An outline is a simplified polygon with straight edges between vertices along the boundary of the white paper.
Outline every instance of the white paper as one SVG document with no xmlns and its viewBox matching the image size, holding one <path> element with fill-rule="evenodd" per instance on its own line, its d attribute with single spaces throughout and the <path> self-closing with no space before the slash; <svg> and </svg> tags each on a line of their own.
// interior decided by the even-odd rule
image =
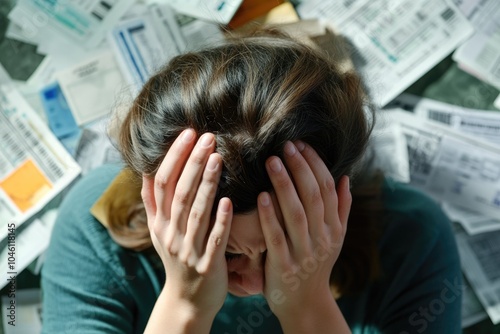
<svg viewBox="0 0 500 334">
<path fill-rule="evenodd" d="M 439 123 L 422 119 L 411 113 L 400 110 L 384 111 L 384 117 L 390 118 L 394 122 L 399 123 L 407 141 L 409 157 L 411 184 L 420 188 L 440 200 L 478 212 L 485 216 L 497 219 L 500 215 L 500 147 L 483 140 L 464 134 Z"/>
<path fill-rule="evenodd" d="M 69 39 L 74 43 L 90 48 L 96 47 L 104 38 L 106 33 L 119 19 L 127 10 L 133 0 L 77 0 L 73 1 L 57 0 L 19 0 L 13 11 L 9 14 L 9 18 L 15 22 L 24 30 L 28 30 L 39 31 L 38 40 L 42 35 L 44 39 L 48 37 L 56 38 L 63 36 Z M 47 27 L 53 28 L 48 35 Z M 57 31 L 56 36 L 51 32 Z"/>
<path fill-rule="evenodd" d="M 131 19 L 122 22 L 115 27 L 109 36 L 110 41 L 123 74 L 130 86 L 131 91 L 134 96 L 138 94 L 144 83 L 173 57 L 181 53 L 185 50 L 185 43 L 171 7 L 165 6 L 151 5 L 148 9 L 147 13 Z"/>
<path fill-rule="evenodd" d="M 239 7 L 243 0 L 167 0 L 168 3 L 180 13 L 190 16 L 205 20 L 223 24 L 227 24 L 232 18 Z"/>
<path fill-rule="evenodd" d="M 484 309 L 481 304 L 467 280 L 463 278 L 464 287 L 463 291 L 462 300 L 462 315 L 461 313 L 462 328 L 466 328 L 475 324 L 484 319 L 488 317 L 488 315 Z"/>
<path fill-rule="evenodd" d="M 425 98 L 421 98 L 407 94 L 402 94 L 395 99 L 391 105 L 397 104 L 405 109 L 413 110 L 416 115 L 425 119 L 436 121 L 445 124 L 458 131 L 465 134 L 469 134 L 487 140 L 500 147 L 500 113 L 498 112 L 466 108 L 437 101 Z"/>
<path fill-rule="evenodd" d="M 107 130 L 108 130 L 108 120 L 101 120 L 83 129 L 76 151 L 75 158 L 81 167 L 82 169 L 82 175 L 84 175 L 91 170 L 97 167 L 105 164 L 118 163 L 122 161 L 120 154 L 110 140 Z"/>
<path fill-rule="evenodd" d="M 13 223 L 18 227 L 37 212 L 76 178 L 80 172 L 79 166 L 66 151 L 48 128 L 14 87 L 4 69 L 0 66 L 0 136 L 2 143 L 0 150 L 0 240 L 4 239 L 8 234 L 7 224 Z"/>
<path fill-rule="evenodd" d="M 465 232 L 460 230 L 455 233 L 462 266 L 464 273 L 478 298 L 488 314 L 494 325 L 500 323 L 500 268 L 498 260 L 500 257 L 500 231 L 484 233 L 472 236 L 468 236 Z"/>
<path fill-rule="evenodd" d="M 307 0 L 297 8 L 301 18 L 322 18 L 328 21 L 355 46 L 356 51 L 352 56 L 354 64 L 364 79 L 376 103 L 385 105 L 450 53 L 473 32 L 471 25 L 455 7 L 444 0 L 397 0 L 375 1 L 363 0 L 337 1 Z"/>
<path fill-rule="evenodd" d="M 35 45 L 37 44 L 37 39 L 35 38 L 37 34 L 33 31 L 25 31 L 22 27 L 11 21 L 10 20 L 6 33 L 5 31 L 5 36 L 11 39 Z"/>
<path fill-rule="evenodd" d="M 495 99 L 494 104 L 494 106 L 498 109 L 500 110 L 500 95 Z"/>
<path fill-rule="evenodd" d="M 220 41 L 224 39 L 224 36 L 218 25 L 211 23 L 199 20 L 191 20 L 182 24 L 181 25 L 181 30 L 183 35 L 186 42 L 186 48 L 188 51 L 192 50 L 196 50 L 216 44 Z"/>
<path fill-rule="evenodd" d="M 112 110 L 117 100 L 124 90 L 123 84 L 124 80 L 116 62 L 113 53 L 109 51 L 85 61 L 72 68 L 58 73 L 57 78 L 66 99 L 76 121 L 79 125 L 87 123 L 109 114 Z"/>
<path fill-rule="evenodd" d="M 384 175 L 400 182 L 409 183 L 410 181 L 409 161 L 406 140 L 399 124 L 395 123 L 385 122 L 384 117 L 379 117 L 371 137 L 370 147 L 373 149 L 374 154 L 373 158 L 369 156 L 371 167 L 383 171 Z"/>
<path fill-rule="evenodd" d="M 451 220 L 460 223 L 465 230 L 469 235 L 473 235 L 491 231 L 500 230 L 500 219 L 497 219 L 485 216 L 474 211 L 460 207 L 448 204 L 449 203 L 443 203 L 442 206 L 443 210 L 448 216 Z"/>
<path fill-rule="evenodd" d="M 476 29 L 476 33 L 467 41 L 457 49 L 452 58 L 459 64 L 461 68 L 496 87 L 500 90 L 500 1 L 496 0 L 450 0 L 454 2 Z"/>
</svg>

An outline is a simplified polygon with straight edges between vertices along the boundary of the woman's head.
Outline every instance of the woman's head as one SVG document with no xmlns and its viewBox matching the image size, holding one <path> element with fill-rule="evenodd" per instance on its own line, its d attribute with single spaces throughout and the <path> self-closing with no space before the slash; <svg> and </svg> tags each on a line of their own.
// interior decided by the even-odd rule
<svg viewBox="0 0 500 334">
<path fill-rule="evenodd" d="M 365 114 L 370 110 L 358 76 L 352 73 L 340 73 L 334 62 L 322 53 L 278 33 L 266 32 L 243 38 L 228 39 L 224 44 L 203 50 L 178 56 L 148 81 L 135 101 L 120 130 L 119 145 L 125 162 L 138 175 L 154 175 L 172 143 L 185 128 L 192 128 L 199 134 L 210 132 L 216 136 L 216 150 L 223 159 L 223 170 L 215 201 L 228 196 L 233 203 L 234 215 L 228 247 L 228 252 L 244 254 L 228 262 L 230 286 L 235 294 L 256 293 L 262 288 L 265 245 L 256 210 L 258 193 L 265 191 L 272 192 L 272 186 L 265 168 L 265 160 L 273 155 L 282 157 L 285 142 L 299 139 L 313 147 L 323 160 L 337 182 L 344 175 L 351 175 L 367 146 L 373 115 Z M 112 231 L 116 240 L 120 238 L 121 230 L 117 228 Z"/>
<path fill-rule="evenodd" d="M 336 180 L 343 175 L 350 175 L 366 146 L 371 128 L 366 116 L 366 100 L 358 77 L 352 73 L 340 74 L 334 63 L 321 53 L 286 37 L 274 34 L 266 35 L 261 34 L 250 37 L 230 39 L 220 46 L 178 56 L 148 81 L 134 103 L 122 126 L 120 136 L 120 148 L 126 163 L 138 174 L 154 174 L 170 146 L 181 131 L 189 127 L 195 129 L 197 133 L 212 132 L 216 137 L 216 150 L 222 157 L 224 164 L 217 199 L 227 196 L 232 200 L 235 213 L 249 212 L 256 207 L 257 195 L 263 191 L 270 191 L 272 187 L 266 172 L 264 162 L 271 155 L 281 156 L 285 141 L 300 139 L 312 146 L 324 160 Z"/>
</svg>

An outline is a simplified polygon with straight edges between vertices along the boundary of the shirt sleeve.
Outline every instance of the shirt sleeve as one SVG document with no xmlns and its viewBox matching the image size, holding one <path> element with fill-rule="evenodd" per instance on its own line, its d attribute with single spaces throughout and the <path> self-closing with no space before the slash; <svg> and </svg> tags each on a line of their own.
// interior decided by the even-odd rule
<svg viewBox="0 0 500 334">
<path fill-rule="evenodd" d="M 107 168 L 96 172 L 80 181 L 70 192 L 62 203 L 42 270 L 43 316 L 43 333 L 133 333 L 134 301 L 126 289 L 127 273 L 118 273 L 113 270 L 111 254 L 108 249 L 113 246 L 105 228 L 92 217 L 88 210 L 111 181 L 117 170 Z"/>
</svg>

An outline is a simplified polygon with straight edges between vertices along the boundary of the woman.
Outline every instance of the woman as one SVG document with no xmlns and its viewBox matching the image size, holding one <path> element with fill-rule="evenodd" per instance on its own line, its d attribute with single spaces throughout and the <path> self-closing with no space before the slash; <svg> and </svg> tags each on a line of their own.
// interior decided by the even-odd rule
<svg viewBox="0 0 500 334">
<path fill-rule="evenodd" d="M 357 75 L 340 72 L 325 55 L 280 34 L 267 32 L 230 40 L 219 46 L 176 57 L 144 86 L 120 128 L 119 146 L 130 173 L 117 175 L 118 167 L 107 167 L 99 170 L 75 187 L 63 205 L 43 270 L 44 331 L 50 333 L 75 329 L 79 332 L 133 333 L 288 333 L 451 333 L 460 332 L 460 269 L 456 247 L 447 218 L 430 199 L 406 186 L 376 177 L 350 191 L 349 178 L 354 175 L 368 143 L 373 116 Z M 113 190 L 112 202 L 100 224 L 88 211 L 102 194 Z M 120 214 L 120 206 L 128 209 L 126 217 Z"/>
</svg>

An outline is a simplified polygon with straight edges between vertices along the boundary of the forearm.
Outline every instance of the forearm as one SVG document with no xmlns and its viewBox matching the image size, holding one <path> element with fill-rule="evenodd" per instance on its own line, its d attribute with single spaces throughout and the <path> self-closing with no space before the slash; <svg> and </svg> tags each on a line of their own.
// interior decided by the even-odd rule
<svg viewBox="0 0 500 334">
<path fill-rule="evenodd" d="M 214 315 L 202 314 L 196 311 L 192 306 L 171 298 L 166 290 L 164 288 L 155 304 L 144 333 L 149 334 L 165 333 L 168 329 L 168 334 L 200 334 L 209 333 L 215 316 Z"/>
<path fill-rule="evenodd" d="M 303 308 L 298 314 L 280 317 L 280 321 L 284 334 L 307 334 L 311 333 L 332 334 L 344 334 L 351 333 L 350 329 L 345 319 L 334 298 L 330 295 L 323 300 L 319 301 L 309 308 Z"/>
</svg>

